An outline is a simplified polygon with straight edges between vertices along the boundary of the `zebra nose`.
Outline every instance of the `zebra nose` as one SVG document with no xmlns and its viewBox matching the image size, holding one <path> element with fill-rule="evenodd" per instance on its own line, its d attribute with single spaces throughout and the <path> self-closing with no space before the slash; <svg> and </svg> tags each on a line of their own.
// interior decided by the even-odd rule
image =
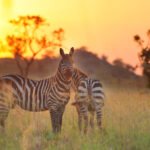
<svg viewBox="0 0 150 150">
<path fill-rule="evenodd" d="M 65 73 L 65 74 L 67 77 L 71 77 L 73 72 L 71 69 L 67 69 Z"/>
</svg>

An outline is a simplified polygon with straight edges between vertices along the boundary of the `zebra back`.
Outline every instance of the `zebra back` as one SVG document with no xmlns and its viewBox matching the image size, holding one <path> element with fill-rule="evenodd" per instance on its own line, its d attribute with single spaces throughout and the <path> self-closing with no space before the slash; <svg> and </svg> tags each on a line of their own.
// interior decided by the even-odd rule
<svg viewBox="0 0 150 150">
<path fill-rule="evenodd" d="M 73 72 L 72 81 L 71 85 L 72 87 L 75 91 L 76 92 L 80 83 L 80 81 L 88 77 L 87 76 L 87 75 L 78 69 L 76 68 L 74 68 Z"/>
<path fill-rule="evenodd" d="M 81 102 L 91 103 L 95 102 L 93 103 L 97 104 L 101 103 L 103 106 L 104 102 L 104 97 L 105 97 L 102 85 L 99 80 L 88 78 L 84 78 L 86 79 L 81 80 L 79 85 L 78 87 L 77 94 L 76 99 L 77 97 L 76 101 Z"/>
</svg>

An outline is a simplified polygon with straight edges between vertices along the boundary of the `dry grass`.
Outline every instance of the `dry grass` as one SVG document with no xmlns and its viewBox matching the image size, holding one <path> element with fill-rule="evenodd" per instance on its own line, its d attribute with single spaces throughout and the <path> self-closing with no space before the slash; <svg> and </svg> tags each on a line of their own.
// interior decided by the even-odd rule
<svg viewBox="0 0 150 150">
<path fill-rule="evenodd" d="M 103 121 L 103 131 L 101 132 L 96 128 L 93 133 L 90 129 L 86 136 L 82 135 L 78 132 L 77 121 L 77 116 L 75 108 L 68 104 L 64 115 L 63 122 L 63 129 L 61 135 L 56 135 L 52 134 L 51 129 L 49 113 L 48 112 L 34 113 L 26 112 L 17 107 L 15 110 L 11 110 L 10 114 L 7 120 L 7 125 L 5 133 L 0 133 L 0 149 L 5 150 L 148 150 L 150 146 L 150 94 L 148 90 L 144 89 L 141 90 L 137 89 L 122 89 L 118 88 L 114 89 L 110 88 L 105 89 L 107 98 L 105 102 Z"/>
</svg>

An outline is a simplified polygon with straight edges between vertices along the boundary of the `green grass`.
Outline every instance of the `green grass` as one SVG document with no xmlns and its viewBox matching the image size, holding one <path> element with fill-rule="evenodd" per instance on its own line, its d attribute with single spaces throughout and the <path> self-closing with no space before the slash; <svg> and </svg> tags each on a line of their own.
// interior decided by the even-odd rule
<svg viewBox="0 0 150 150">
<path fill-rule="evenodd" d="M 150 96 L 149 91 L 145 89 L 141 90 L 137 89 L 116 89 L 105 89 L 106 93 L 106 97 L 105 105 L 103 111 L 103 131 L 100 132 L 96 127 L 93 132 L 90 128 L 87 135 L 80 134 L 78 130 L 77 123 L 77 116 L 75 108 L 68 103 L 64 116 L 63 121 L 63 126 L 62 133 L 58 135 L 54 135 L 51 131 L 51 124 L 49 114 L 49 112 L 33 113 L 27 112 L 19 108 L 11 111 L 7 120 L 6 130 L 5 133 L 0 133 L 0 149 L 3 150 L 149 150 L 150 148 Z"/>
</svg>

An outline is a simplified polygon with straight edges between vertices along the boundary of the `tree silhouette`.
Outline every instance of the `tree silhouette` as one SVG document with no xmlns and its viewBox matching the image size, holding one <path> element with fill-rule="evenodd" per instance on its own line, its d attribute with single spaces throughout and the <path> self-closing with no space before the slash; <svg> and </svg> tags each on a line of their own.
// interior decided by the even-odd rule
<svg viewBox="0 0 150 150">
<path fill-rule="evenodd" d="M 120 58 L 116 58 L 113 62 L 113 66 L 114 65 L 118 67 L 123 68 L 131 72 L 135 72 L 138 67 L 137 65 L 133 66 L 129 64 L 122 62 L 124 61 Z"/>
<path fill-rule="evenodd" d="M 148 86 L 150 89 L 150 30 L 148 30 L 147 33 L 147 45 L 144 45 L 144 41 L 139 35 L 135 35 L 134 37 L 134 41 L 137 42 L 141 50 L 141 51 L 138 55 L 140 62 L 142 66 L 143 71 L 143 75 L 145 75 L 147 77 L 148 81 Z"/>
<path fill-rule="evenodd" d="M 9 50 L 13 55 L 20 73 L 22 76 L 27 77 L 29 73 L 30 68 L 33 63 L 35 59 L 39 54 L 39 52 L 41 56 L 49 55 L 49 56 L 53 55 L 55 49 L 59 47 L 61 47 L 64 33 L 64 31 L 62 28 L 55 30 L 51 32 L 49 30 L 49 25 L 44 18 L 43 18 L 39 16 L 21 16 L 15 19 L 11 20 L 10 21 L 11 25 L 13 26 L 14 32 L 6 37 L 7 45 L 8 43 Z M 24 65 L 21 65 L 23 61 Z"/>
<path fill-rule="evenodd" d="M 101 57 L 101 59 L 107 62 L 108 60 L 108 56 L 107 56 L 103 54 Z"/>
<path fill-rule="evenodd" d="M 138 67 L 138 65 L 133 66 L 129 64 L 125 64 L 125 66 L 124 66 L 128 71 L 135 72 Z"/>
<path fill-rule="evenodd" d="M 113 63 L 114 65 L 120 67 L 124 68 L 125 65 L 122 59 L 120 58 L 118 58 L 114 60 Z"/>
</svg>

